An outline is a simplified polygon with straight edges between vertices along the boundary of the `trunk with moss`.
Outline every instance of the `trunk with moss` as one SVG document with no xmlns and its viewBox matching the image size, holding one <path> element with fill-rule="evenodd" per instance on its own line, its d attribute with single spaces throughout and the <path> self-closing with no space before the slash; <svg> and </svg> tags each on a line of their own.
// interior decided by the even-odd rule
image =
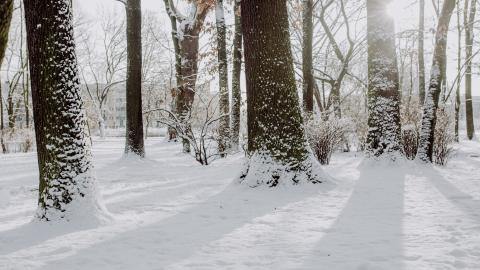
<svg viewBox="0 0 480 270">
<path fill-rule="evenodd" d="M 217 39 L 219 82 L 219 110 L 222 117 L 219 122 L 219 128 L 218 151 L 221 157 L 225 157 L 229 144 L 229 119 L 228 115 L 230 110 L 229 105 L 228 73 L 227 56 L 226 33 L 226 26 L 224 13 L 223 0 L 217 0 L 215 8 L 216 19 Z"/>
<path fill-rule="evenodd" d="M 39 208 L 37 212 L 37 217 L 42 220 L 50 220 L 69 219 L 75 216 L 81 216 L 82 220 L 87 216 L 92 216 L 99 208 L 95 198 L 94 179 L 91 173 L 90 148 L 86 127 L 86 118 L 79 83 L 73 31 L 73 21 L 71 1 L 67 0 L 24 0 L 30 68 L 32 96 L 40 182 L 39 187 Z"/>
<path fill-rule="evenodd" d="M 240 137 L 240 122 L 242 94 L 241 91 L 241 76 L 242 54 L 242 36 L 241 17 L 240 0 L 235 0 L 234 13 L 235 11 L 235 25 L 233 47 L 233 58 L 232 81 L 232 90 L 231 113 L 231 146 L 234 151 L 239 149 Z"/>
<path fill-rule="evenodd" d="M 302 182 L 320 182 L 322 178 L 321 170 L 318 163 L 309 152 L 303 129 L 303 122 L 295 79 L 289 32 L 289 26 L 286 0 L 267 0 L 263 1 L 249 0 L 243 0 L 241 8 L 245 51 L 245 60 L 248 109 L 248 151 L 251 156 L 247 170 L 242 177 L 242 182 L 252 187 L 261 185 L 274 186 L 287 183 L 294 184 Z"/>
</svg>

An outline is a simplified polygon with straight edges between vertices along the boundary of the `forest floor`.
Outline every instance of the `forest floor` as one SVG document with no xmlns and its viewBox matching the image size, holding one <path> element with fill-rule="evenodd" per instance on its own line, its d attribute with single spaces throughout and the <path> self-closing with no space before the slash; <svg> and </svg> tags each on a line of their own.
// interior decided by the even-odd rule
<svg viewBox="0 0 480 270">
<path fill-rule="evenodd" d="M 362 155 L 357 153 L 341 153 L 334 155 L 331 165 L 323 167 L 333 179 L 328 183 L 271 189 L 263 188 L 251 189 L 236 183 L 244 159 L 240 154 L 204 167 L 180 152 L 180 145 L 166 142 L 161 139 L 150 139 L 146 141 L 147 160 L 122 159 L 123 141 L 119 139 L 94 140 L 94 162 L 102 200 L 113 218 L 106 224 L 92 228 L 77 228 L 72 224 L 49 225 L 30 222 L 36 208 L 38 172 L 35 153 L 0 155 L 0 269 L 18 270 L 39 269 L 137 270 L 152 269 L 249 269 L 402 270 L 480 269 L 480 142 L 466 142 L 456 145 L 455 156 L 446 167 L 431 167 L 410 162 L 394 166 L 375 166 L 362 164 Z"/>
</svg>

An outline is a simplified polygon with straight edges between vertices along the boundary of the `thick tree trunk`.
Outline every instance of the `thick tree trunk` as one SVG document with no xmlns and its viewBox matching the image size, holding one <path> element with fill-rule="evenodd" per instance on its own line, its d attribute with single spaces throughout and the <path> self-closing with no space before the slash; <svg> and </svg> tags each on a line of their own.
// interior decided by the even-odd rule
<svg viewBox="0 0 480 270">
<path fill-rule="evenodd" d="M 474 34 L 474 27 L 476 11 L 476 0 L 465 0 L 465 14 L 464 18 L 465 38 L 466 63 L 465 84 L 465 97 L 466 119 L 467 136 L 469 140 L 473 139 L 475 133 L 473 111 L 472 88 L 472 62 Z M 470 5 L 467 3 L 470 2 Z"/>
<path fill-rule="evenodd" d="M 435 40 L 435 44 L 432 67 L 431 69 L 430 84 L 425 99 L 423 115 L 419 141 L 419 147 L 417 153 L 417 159 L 426 162 L 432 162 L 433 158 L 434 136 L 437 117 L 437 111 L 441 90 L 441 85 L 443 81 L 443 72 L 446 62 L 446 55 L 448 32 L 450 21 L 455 5 L 455 0 L 445 0 L 443 6 L 439 19 Z"/>
<path fill-rule="evenodd" d="M 230 110 L 229 101 L 228 76 L 227 51 L 226 44 L 226 26 L 224 13 L 223 0 L 217 0 L 215 8 L 216 18 L 218 60 L 219 70 L 219 109 L 221 115 L 225 115 L 219 120 L 219 130 L 218 151 L 221 157 L 226 157 L 226 152 L 229 146 L 229 133 L 230 129 L 229 124 L 229 119 L 228 115 Z"/>
<path fill-rule="evenodd" d="M 13 11 L 13 0 L 3 0 L 0 4 L 0 14 L 2 14 L 0 17 L 0 68 L 2 65 L 3 61 L 7 47 L 8 43 L 8 36 L 12 17 Z M 4 110 L 2 92 L 2 81 L 0 76 L 0 135 L 1 139 L 0 143 L 2 148 L 2 152 L 6 154 L 6 149 L 3 138 L 4 138 Z"/>
<path fill-rule="evenodd" d="M 241 85 L 241 76 L 242 54 L 242 34 L 240 0 L 235 0 L 235 5 L 234 9 L 235 15 L 235 25 L 233 47 L 233 59 L 232 82 L 232 91 L 231 114 L 231 144 L 232 150 L 238 150 L 240 141 L 240 126 L 241 104 L 242 100 Z"/>
<path fill-rule="evenodd" d="M 425 0 L 419 0 L 419 12 L 418 47 L 418 60 L 419 70 L 418 68 L 419 73 L 418 77 L 419 81 L 418 80 L 419 87 L 418 91 L 419 95 L 419 102 L 423 105 L 425 97 L 425 69 L 424 44 L 425 22 Z"/>
<path fill-rule="evenodd" d="M 241 8 L 245 50 L 245 58 L 248 107 L 248 150 L 251 155 L 249 167 L 243 178 L 243 182 L 250 186 L 266 185 L 275 186 L 281 183 L 297 183 L 303 181 L 319 182 L 321 178 L 317 163 L 308 151 L 302 126 L 303 122 L 296 86 L 289 34 L 289 26 L 286 0 L 243 0 Z"/>
<path fill-rule="evenodd" d="M 393 159 L 401 152 L 400 98 L 398 69 L 397 64 L 395 42 L 395 32 L 393 19 L 387 15 L 387 6 L 390 1 L 378 0 L 367 0 L 368 40 L 368 73 L 369 77 L 368 96 L 368 110 L 369 112 L 368 123 L 369 128 L 367 136 L 367 154 L 371 157 L 379 157 L 383 155 L 387 155 Z"/>
<path fill-rule="evenodd" d="M 133 153 L 141 157 L 145 157 L 143 129 L 142 96 L 142 51 L 141 28 L 141 0 L 126 0 L 127 34 L 127 70 L 126 93 L 126 139 L 125 154 Z"/>
<path fill-rule="evenodd" d="M 86 120 L 79 82 L 73 32 L 73 22 L 70 0 L 24 0 L 31 79 L 36 139 L 40 180 L 39 189 L 39 209 L 36 216 L 40 219 L 47 220 L 70 219 L 71 216 L 91 217 L 98 209 L 95 198 L 94 185 L 94 178 L 91 174 L 90 147 L 86 130 Z"/>
<path fill-rule="evenodd" d="M 314 81 L 313 66 L 313 0 L 303 0 L 303 45 L 302 49 L 303 63 L 303 102 L 304 112 L 308 114 L 313 112 Z"/>
</svg>

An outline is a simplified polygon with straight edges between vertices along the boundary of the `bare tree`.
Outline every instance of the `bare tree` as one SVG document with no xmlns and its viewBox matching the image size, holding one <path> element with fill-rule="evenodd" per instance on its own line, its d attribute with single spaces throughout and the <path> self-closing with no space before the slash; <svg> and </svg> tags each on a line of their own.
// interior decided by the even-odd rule
<svg viewBox="0 0 480 270">
<path fill-rule="evenodd" d="M 473 139 L 475 132 L 473 113 L 472 86 L 472 60 L 473 50 L 474 32 L 474 28 L 477 4 L 477 0 L 465 0 L 464 9 L 464 18 L 465 40 L 465 53 L 466 63 L 465 86 L 465 98 L 466 118 L 467 136 L 469 140 Z"/>
<path fill-rule="evenodd" d="M 232 87 L 231 115 L 231 144 L 232 150 L 238 150 L 239 145 L 240 141 L 240 121 L 242 96 L 241 85 L 242 50 L 242 37 L 241 14 L 241 0 L 235 0 L 234 9 L 235 25 L 234 29 L 233 52 Z"/>
</svg>

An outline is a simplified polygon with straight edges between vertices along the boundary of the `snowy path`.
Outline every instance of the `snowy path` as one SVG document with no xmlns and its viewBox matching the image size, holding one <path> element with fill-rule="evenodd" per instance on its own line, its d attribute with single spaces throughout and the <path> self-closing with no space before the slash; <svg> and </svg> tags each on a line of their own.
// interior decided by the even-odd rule
<svg viewBox="0 0 480 270">
<path fill-rule="evenodd" d="M 52 226 L 29 223 L 35 209 L 37 172 L 34 154 L 0 155 L 0 269 L 103 269 L 280 269 L 377 270 L 480 269 L 480 143 L 464 142 L 447 168 L 427 168 L 411 163 L 396 168 L 359 166 L 362 157 L 354 154 L 338 154 L 333 159 L 333 164 L 324 168 L 335 178 L 335 183 L 298 187 L 282 187 L 274 190 L 262 189 L 249 189 L 234 183 L 242 162 L 239 156 L 216 162 L 205 169 L 179 152 L 181 146 L 157 140 L 147 140 L 148 159 L 144 161 L 134 160 L 119 160 L 124 146 L 120 140 L 113 139 L 94 143 L 94 160 L 103 200 L 114 219 L 109 224 L 95 228 L 77 228 L 73 226 Z"/>
</svg>

